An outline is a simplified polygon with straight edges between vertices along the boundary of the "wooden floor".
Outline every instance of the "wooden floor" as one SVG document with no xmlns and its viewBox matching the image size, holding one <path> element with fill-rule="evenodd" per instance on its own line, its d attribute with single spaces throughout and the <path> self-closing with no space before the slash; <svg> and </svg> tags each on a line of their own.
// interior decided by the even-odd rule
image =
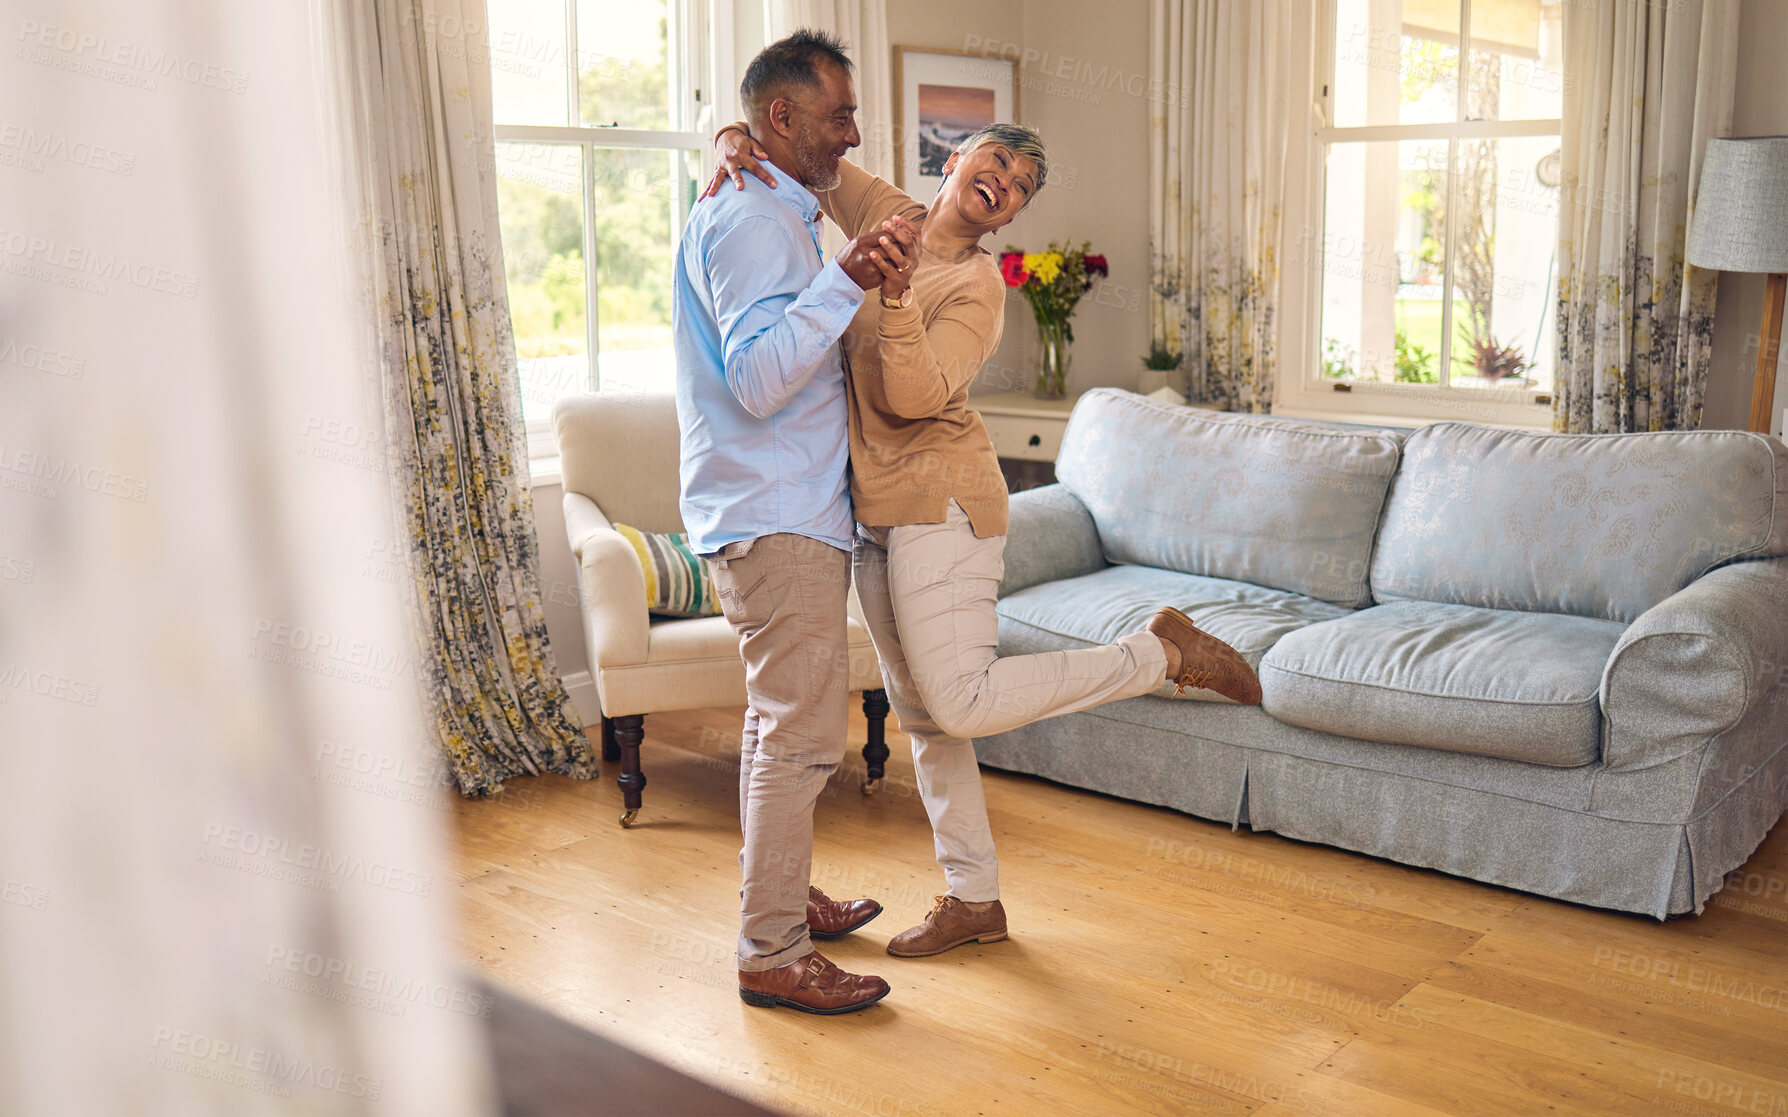
<svg viewBox="0 0 1788 1117">
<path fill-rule="evenodd" d="M 815 882 L 835 897 L 875 896 L 888 910 L 862 932 L 824 948 L 846 970 L 883 975 L 894 990 L 878 1007 L 836 1019 L 746 1006 L 737 997 L 733 950 L 737 929 L 736 709 L 648 717 L 644 765 L 650 781 L 639 828 L 622 831 L 612 764 L 600 781 L 516 780 L 502 798 L 457 805 L 462 951 L 488 977 L 592 1029 L 756 1102 L 795 1113 L 879 1115 L 1166 1113 L 1287 1115 L 1788 1114 L 1788 826 L 1781 826 L 1701 916 L 1666 923 L 1577 907 L 1037 781 L 988 771 L 987 788 L 1012 938 L 915 961 L 886 956 L 885 941 L 921 918 L 943 886 L 904 739 L 890 732 L 889 784 L 875 797 L 860 796 L 862 719 L 853 722 L 853 751 L 817 807 Z"/>
</svg>

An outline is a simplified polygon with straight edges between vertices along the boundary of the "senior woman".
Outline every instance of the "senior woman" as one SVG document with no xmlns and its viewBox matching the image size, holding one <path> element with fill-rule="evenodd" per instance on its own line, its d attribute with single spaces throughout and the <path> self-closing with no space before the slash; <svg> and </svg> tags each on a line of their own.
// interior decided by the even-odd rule
<svg viewBox="0 0 1788 1117">
<path fill-rule="evenodd" d="M 1142 630 L 1100 648 L 999 657 L 996 605 L 1008 519 L 1008 494 L 989 435 L 968 401 L 969 385 L 1001 339 L 1006 288 L 993 257 L 980 243 L 1018 215 L 1047 182 L 1048 157 L 1036 131 L 1023 126 L 996 122 L 970 135 L 946 161 L 944 182 L 930 207 L 844 160 L 838 186 L 817 195 L 822 211 L 852 237 L 879 231 L 880 298 L 866 300 L 841 340 L 847 371 L 852 501 L 858 526 L 852 573 L 894 710 L 911 738 L 916 777 L 948 889 L 921 923 L 895 937 L 886 948 L 895 957 L 931 956 L 970 941 L 991 942 L 1006 938 L 1007 922 L 999 897 L 997 860 L 972 738 L 1153 691 L 1165 681 L 1212 690 L 1239 703 L 1258 704 L 1261 693 L 1255 673 L 1241 656 L 1172 607 L 1162 607 Z M 719 168 L 704 198 L 731 176 L 741 189 L 745 172 L 775 185 L 745 124 L 733 124 L 718 134 Z"/>
</svg>

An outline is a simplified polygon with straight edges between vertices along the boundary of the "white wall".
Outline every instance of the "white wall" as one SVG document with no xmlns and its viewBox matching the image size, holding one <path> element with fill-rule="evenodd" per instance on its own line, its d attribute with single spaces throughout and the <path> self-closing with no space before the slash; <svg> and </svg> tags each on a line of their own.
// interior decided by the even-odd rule
<svg viewBox="0 0 1788 1117">
<path fill-rule="evenodd" d="M 577 594 L 576 568 L 569 546 L 562 509 L 562 486 L 556 479 L 546 483 L 536 482 L 533 492 L 536 528 L 540 559 L 542 604 L 556 665 L 590 720 L 598 715 L 593 701 L 586 705 L 584 695 L 579 693 L 577 674 L 589 671 Z"/>
<path fill-rule="evenodd" d="M 1135 387 L 1148 341 L 1146 290 L 1148 271 L 1148 104 L 1132 91 L 1147 89 L 1149 11 L 1147 0 L 1117 0 L 1101 4 L 1064 0 L 888 0 L 889 36 L 892 45 L 1017 57 L 1022 63 L 1017 103 L 1019 121 L 1039 128 L 1050 153 L 1051 180 L 1029 209 L 985 246 L 996 253 L 1011 245 L 1038 252 L 1052 240 L 1087 241 L 1110 262 L 1113 274 L 1080 304 L 1074 319 L 1076 339 L 1069 388 L 1076 391 L 1098 386 Z M 1029 387 L 1038 351 L 1035 322 L 1021 296 L 1010 294 L 1001 347 L 983 371 L 978 391 Z"/>
<path fill-rule="evenodd" d="M 1720 277 L 1715 319 L 1714 354 L 1706 395 L 1703 427 L 1710 429 L 1745 429 L 1748 425 L 1766 277 L 1728 272 Z M 1788 4 L 1780 0 L 1743 0 L 1732 136 L 1788 135 L 1788 84 L 1783 77 L 1783 50 L 1788 44 Z M 1778 362 L 1772 430 L 1781 435 L 1781 410 L 1788 405 L 1788 362 Z"/>
</svg>

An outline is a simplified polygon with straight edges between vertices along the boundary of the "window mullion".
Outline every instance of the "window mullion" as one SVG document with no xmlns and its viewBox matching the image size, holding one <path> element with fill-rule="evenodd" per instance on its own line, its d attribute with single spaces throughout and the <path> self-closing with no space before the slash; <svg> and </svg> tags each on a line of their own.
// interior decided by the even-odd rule
<svg viewBox="0 0 1788 1117">
<path fill-rule="evenodd" d="M 1460 194 L 1458 188 L 1459 149 L 1463 139 L 1457 132 L 1448 142 L 1447 203 L 1444 236 L 1446 267 L 1443 273 L 1443 295 L 1439 387 L 1443 391 L 1450 387 L 1452 356 L 1455 276 L 1458 263 L 1458 215 Z M 1468 122 L 1471 84 L 1471 0 L 1461 0 L 1458 70 L 1456 89 L 1456 122 L 1462 125 Z"/>
<path fill-rule="evenodd" d="M 600 342 L 600 326 L 598 310 L 598 278 L 594 199 L 595 171 L 595 146 L 586 142 L 582 147 L 582 206 L 584 218 L 584 255 L 586 266 L 586 346 L 589 355 L 586 382 L 590 390 L 601 390 L 601 381 L 599 370 Z"/>
<path fill-rule="evenodd" d="M 581 56 L 578 46 L 577 10 L 577 0 L 564 0 L 566 17 L 566 42 L 565 63 L 566 69 L 568 110 L 567 121 L 571 126 L 582 125 L 579 91 L 579 60 Z"/>
<path fill-rule="evenodd" d="M 495 140 L 534 143 L 592 143 L 611 148 L 676 148 L 701 151 L 710 140 L 706 133 L 663 130 L 578 126 L 571 127 L 505 124 L 492 126 Z"/>
<path fill-rule="evenodd" d="M 1446 265 L 1443 271 L 1443 303 L 1442 307 L 1439 387 L 1443 390 L 1450 386 L 1451 348 L 1453 336 L 1454 280 L 1456 265 L 1456 236 L 1458 225 L 1458 203 L 1457 180 L 1459 140 L 1455 138 L 1448 141 L 1446 196 L 1446 219 L 1443 233 Z"/>
<path fill-rule="evenodd" d="M 1459 51 L 1459 73 L 1458 94 L 1456 100 L 1456 118 L 1460 124 L 1472 119 L 1469 115 L 1471 35 L 1471 18 L 1472 0 L 1461 0 L 1461 17 Z"/>
</svg>

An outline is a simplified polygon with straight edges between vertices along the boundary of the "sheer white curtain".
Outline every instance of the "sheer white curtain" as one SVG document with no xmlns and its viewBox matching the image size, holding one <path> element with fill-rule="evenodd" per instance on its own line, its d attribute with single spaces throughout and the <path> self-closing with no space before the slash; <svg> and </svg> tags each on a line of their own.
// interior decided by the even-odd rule
<svg viewBox="0 0 1788 1117">
<path fill-rule="evenodd" d="M 1701 0 L 1695 3 L 1637 3 L 1630 0 L 1580 0 L 1564 7 L 1567 78 L 1564 102 L 1559 272 L 1559 358 L 1554 407 L 1554 428 L 1574 432 L 1698 429 L 1712 348 L 1716 275 L 1684 264 L 1686 236 L 1707 139 L 1730 134 L 1738 34 L 1738 0 Z"/>
<path fill-rule="evenodd" d="M 7 261 L 0 287 L 0 728 L 9 792 L 0 823 L 0 1109 L 8 1114 L 469 1114 L 490 1111 L 479 1001 L 453 961 L 441 767 L 424 752 L 398 597 L 375 567 L 390 532 L 384 480 L 362 419 L 370 406 L 340 284 L 341 243 L 331 219 L 305 5 L 143 0 L 69 4 L 28 0 L 10 7 L 14 39 L 0 81 L 8 121 L 100 156 L 1 169 Z"/>
<path fill-rule="evenodd" d="M 1278 267 L 1289 121 L 1286 92 L 1293 63 L 1286 50 L 1292 10 L 1291 0 L 1151 0 L 1151 89 L 1160 91 L 1150 104 L 1151 330 L 1154 344 L 1180 352 L 1187 396 L 1236 410 L 1270 412 L 1277 370 Z"/>
</svg>

